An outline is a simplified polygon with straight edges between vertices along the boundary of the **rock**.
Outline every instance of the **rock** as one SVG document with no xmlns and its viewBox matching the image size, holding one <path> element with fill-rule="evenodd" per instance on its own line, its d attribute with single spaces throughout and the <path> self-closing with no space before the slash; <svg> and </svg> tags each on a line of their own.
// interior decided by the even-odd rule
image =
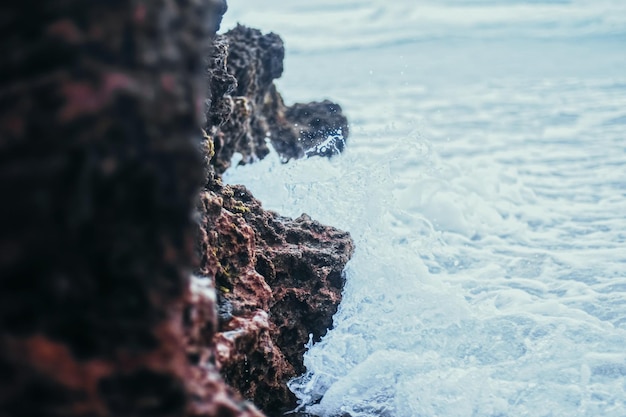
<svg viewBox="0 0 626 417">
<path fill-rule="evenodd" d="M 215 367 L 198 367 L 187 358 L 194 353 L 188 345 L 204 344 L 216 329 L 214 299 L 199 300 L 190 289 L 189 275 L 193 266 L 196 226 L 190 217 L 199 187 L 206 181 L 203 163 L 198 152 L 199 132 L 203 86 L 201 58 L 226 6 L 222 1 L 184 2 L 119 1 L 94 2 L 70 0 L 59 2 L 10 2 L 2 8 L 0 27 L 3 62 L 0 68 L 0 190 L 3 196 L 0 213 L 0 416 L 262 416 L 227 387 Z M 184 305 L 191 303 L 195 308 L 186 310 L 188 321 L 183 323 Z"/>
<path fill-rule="evenodd" d="M 290 123 L 297 128 L 299 141 L 304 151 L 304 156 L 309 157 L 314 155 L 327 156 L 331 156 L 339 153 L 343 151 L 348 133 L 346 120 L 342 113 L 341 106 L 327 100 L 322 102 L 314 102 L 306 104 L 297 103 L 286 109 L 285 116 Z M 291 155 L 294 159 L 303 156 L 299 153 Z"/>
<path fill-rule="evenodd" d="M 294 220 L 263 209 L 260 203 L 242 186 L 225 186 L 215 179 L 201 196 L 202 227 L 199 251 L 202 260 L 197 274 L 215 279 L 221 315 L 215 340 L 218 365 L 229 384 L 269 415 L 277 416 L 295 407 L 295 398 L 286 386 L 287 381 L 303 372 L 303 354 L 310 334 L 317 342 L 332 324 L 332 318 L 340 302 L 343 285 L 342 271 L 353 250 L 353 244 L 348 234 L 314 221 L 305 214 Z"/>
<path fill-rule="evenodd" d="M 242 155 L 242 164 L 264 158 L 269 152 L 269 141 L 285 160 L 315 155 L 331 156 L 343 150 L 348 131 L 347 122 L 338 105 L 328 101 L 286 106 L 272 82 L 282 75 L 284 50 L 281 38 L 239 25 L 234 29 L 216 38 L 207 63 L 209 94 L 206 104 L 206 138 L 207 184 L 200 197 L 201 228 L 197 251 L 201 261 L 195 275 L 209 281 L 217 288 L 218 314 L 218 330 L 214 339 L 216 364 L 226 381 L 244 397 L 252 401 L 268 415 L 281 415 L 295 407 L 295 397 L 287 388 L 287 381 L 304 371 L 303 356 L 310 334 L 316 341 L 328 330 L 340 301 L 343 284 L 342 271 L 354 248 L 348 234 L 315 222 L 306 215 L 294 220 L 263 210 L 260 204 L 243 186 L 222 186 L 219 174 L 229 167 L 235 151 Z"/>
<path fill-rule="evenodd" d="M 285 382 L 302 371 L 302 354 L 310 333 L 317 340 L 328 328 L 341 296 L 342 270 L 353 249 L 348 234 L 319 224 L 306 216 L 293 220 L 265 210 L 243 187 L 222 186 L 217 174 L 227 166 L 234 151 L 244 153 L 246 162 L 263 157 L 266 136 L 294 144 L 280 148 L 286 158 L 305 155 L 299 136 L 318 146 L 324 138 L 322 118 L 346 124 L 339 108 L 329 103 L 289 111 L 271 83 L 282 72 L 282 44 L 279 38 L 241 27 L 228 36 L 213 39 L 226 6 L 225 1 L 167 2 L 132 1 L 90 2 L 67 0 L 60 2 L 14 3 L 4 6 L 0 26 L 3 64 L 0 68 L 0 193 L 5 197 L 0 208 L 0 416 L 129 416 L 260 417 L 264 415 L 244 397 L 254 401 L 270 415 L 277 415 L 295 404 Z M 226 55 L 238 50 L 243 58 L 228 66 Z M 246 64 L 257 65 L 247 78 L 241 78 Z M 295 120 L 309 127 L 294 129 Z"/>
<path fill-rule="evenodd" d="M 281 38 L 273 33 L 263 34 L 258 30 L 239 25 L 214 41 L 216 45 L 208 62 L 208 76 L 214 93 L 207 107 L 207 131 L 215 141 L 215 155 L 211 162 L 219 174 L 230 166 L 232 157 L 236 152 L 242 154 L 241 165 L 264 158 L 269 152 L 268 143 L 272 145 L 284 161 L 314 155 L 331 156 L 342 151 L 349 133 L 347 120 L 338 104 L 327 101 L 286 106 L 273 81 L 281 76 L 283 71 L 284 47 Z"/>
<path fill-rule="evenodd" d="M 186 415 L 196 417 L 220 416 L 259 417 L 264 416 L 251 403 L 243 402 L 240 394 L 227 385 L 222 377 L 216 364 L 216 357 L 221 351 L 216 350 L 215 337 L 217 329 L 216 304 L 216 295 L 213 281 L 204 277 L 193 276 L 191 281 L 184 311 L 185 344 L 188 361 L 191 365 L 188 380 L 187 394 L 190 402 Z"/>
</svg>

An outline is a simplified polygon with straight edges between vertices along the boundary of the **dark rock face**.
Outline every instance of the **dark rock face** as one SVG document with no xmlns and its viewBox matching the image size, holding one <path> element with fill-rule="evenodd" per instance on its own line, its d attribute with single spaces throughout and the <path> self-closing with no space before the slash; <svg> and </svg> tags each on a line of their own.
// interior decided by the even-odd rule
<svg viewBox="0 0 626 417">
<path fill-rule="evenodd" d="M 271 82 L 282 73 L 282 44 L 277 36 L 239 27 L 230 35 L 213 39 L 227 4 L 222 0 L 206 0 L 197 2 L 127 1 L 90 2 L 67 0 L 57 2 L 15 3 L 1 7 L 0 42 L 4 55 L 0 71 L 0 191 L 5 198 L 0 206 L 0 416 L 127 416 L 262 417 L 262 413 L 241 398 L 252 399 L 273 416 L 294 404 L 285 383 L 302 370 L 302 356 L 309 332 L 317 339 L 330 327 L 341 294 L 341 271 L 353 250 L 349 235 L 303 217 L 292 220 L 267 211 L 242 187 L 222 186 L 216 172 L 226 168 L 234 151 L 243 153 L 247 162 L 265 155 L 267 134 L 291 144 L 280 149 L 285 158 L 304 156 L 305 146 L 318 146 L 332 130 L 346 127 L 339 107 L 328 102 L 286 108 Z M 228 51 L 240 51 L 227 66 Z"/>
<path fill-rule="evenodd" d="M 239 25 L 216 40 L 216 47 L 209 61 L 209 78 L 214 93 L 207 106 L 207 132 L 215 139 L 215 156 L 211 162 L 219 174 L 229 167 L 232 156 L 237 152 L 241 154 L 243 164 L 264 158 L 269 152 L 269 142 L 286 162 L 290 159 L 316 155 L 331 156 L 342 151 L 349 133 L 347 121 L 339 105 L 328 101 L 298 104 L 288 108 L 272 82 L 281 76 L 283 71 L 284 47 L 279 36 L 272 33 L 264 35 L 258 30 Z"/>
<path fill-rule="evenodd" d="M 218 294 L 218 332 L 215 339 L 217 362 L 228 383 L 270 415 L 279 415 L 295 406 L 294 398 L 285 385 L 288 380 L 304 371 L 302 359 L 310 333 L 317 341 L 332 324 L 332 318 L 340 301 L 343 284 L 342 271 L 353 250 L 353 244 L 348 234 L 314 221 L 305 214 L 294 220 L 262 209 L 261 205 L 243 186 L 224 186 L 214 180 L 201 196 L 203 218 L 199 252 L 202 257 L 199 275 L 214 278 Z"/>
<path fill-rule="evenodd" d="M 0 70 L 0 190 L 3 196 L 0 213 L 0 416 L 260 416 L 260 412 L 236 401 L 215 370 L 197 368 L 188 362 L 185 341 L 195 333 L 183 326 L 183 305 L 190 296 L 188 277 L 193 266 L 196 225 L 189 219 L 199 187 L 205 182 L 204 167 L 198 149 L 202 96 L 202 46 L 217 26 L 226 3 L 219 1 L 194 2 L 128 1 L 91 2 L 68 0 L 56 2 L 10 2 L 2 7 L 0 38 L 3 54 Z M 215 304 L 207 301 L 202 311 L 208 315 Z M 207 317 L 205 325 L 210 333 L 216 324 Z"/>
<path fill-rule="evenodd" d="M 279 415 L 295 407 L 295 398 L 286 385 L 288 380 L 304 371 L 302 359 L 310 333 L 316 341 L 328 330 L 340 301 L 343 284 L 342 271 L 354 248 L 348 234 L 320 224 L 304 215 L 294 220 L 263 210 L 260 203 L 242 186 L 222 186 L 218 175 L 229 167 L 235 151 L 243 155 L 242 164 L 266 157 L 269 141 L 285 160 L 315 155 L 331 156 L 343 150 L 348 132 L 347 121 L 338 105 L 328 101 L 286 106 L 272 81 L 282 75 L 284 52 L 282 41 L 276 34 L 263 35 L 260 31 L 240 26 L 216 38 L 207 63 L 209 94 L 206 104 L 205 153 L 208 166 L 208 180 L 200 202 L 201 228 L 198 251 L 201 262 L 197 272 L 199 282 L 217 288 L 218 330 L 214 338 L 216 363 L 227 382 L 245 398 L 252 401 L 269 415 Z"/>
</svg>

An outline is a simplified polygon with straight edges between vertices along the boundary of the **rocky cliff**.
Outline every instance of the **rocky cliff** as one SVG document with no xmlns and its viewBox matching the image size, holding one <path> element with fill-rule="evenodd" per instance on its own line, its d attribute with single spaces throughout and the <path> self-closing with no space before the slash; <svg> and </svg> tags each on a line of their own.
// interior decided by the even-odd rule
<svg viewBox="0 0 626 417">
<path fill-rule="evenodd" d="M 249 163 L 267 156 L 271 144 L 284 161 L 305 156 L 331 156 L 343 150 L 348 133 L 347 121 L 337 104 L 327 101 L 286 106 L 273 83 L 283 72 L 284 46 L 279 36 L 239 25 L 216 38 L 207 65 L 209 92 L 206 104 L 205 155 L 209 165 L 207 183 L 200 195 L 201 228 L 198 253 L 201 264 L 196 273 L 196 280 L 211 282 L 217 290 L 218 330 L 214 338 L 216 362 L 227 383 L 270 415 L 280 415 L 295 407 L 295 398 L 285 385 L 289 379 L 303 372 L 302 356 L 310 336 L 318 340 L 332 324 L 332 317 L 337 310 L 343 285 L 342 270 L 352 253 L 353 245 L 348 234 L 318 223 L 304 214 L 295 220 L 264 210 L 259 202 L 242 186 L 223 185 L 218 175 L 230 165 L 232 156 L 237 152 L 241 155 L 241 163 Z"/>
<path fill-rule="evenodd" d="M 243 188 L 222 185 L 218 174 L 227 167 L 234 152 L 242 153 L 244 164 L 266 155 L 268 142 L 286 159 L 315 154 L 329 155 L 342 149 L 348 126 L 337 105 L 327 102 L 286 107 L 271 81 L 282 73 L 283 46 L 278 37 L 242 27 L 222 36 L 214 37 L 226 5 L 220 0 L 190 2 L 140 1 L 88 2 L 69 0 L 58 2 L 11 2 L 1 8 L 0 39 L 4 56 L 0 72 L 0 188 L 5 198 L 0 206 L 0 416 L 263 416 L 248 399 L 273 416 L 294 404 L 285 384 L 287 379 L 302 371 L 302 353 L 309 334 L 318 339 L 329 327 L 342 290 L 341 271 L 353 248 L 348 235 L 303 216 L 294 220 L 267 211 Z"/>
<path fill-rule="evenodd" d="M 207 129 L 214 141 L 214 156 L 211 162 L 219 174 L 229 167 L 235 151 L 242 155 L 241 164 L 249 163 L 264 157 L 269 153 L 268 144 L 273 147 L 285 161 L 306 156 L 331 156 L 342 152 L 349 133 L 347 120 L 338 104 L 325 100 L 321 102 L 299 103 L 287 107 L 272 81 L 281 76 L 283 71 L 284 47 L 281 38 L 274 33 L 262 34 L 260 30 L 239 26 L 216 38 L 208 66 L 210 85 L 207 103 Z"/>
<path fill-rule="evenodd" d="M 310 334 L 317 341 L 332 324 L 332 317 L 337 309 L 343 285 L 342 270 L 353 250 L 352 242 L 348 234 L 318 223 L 305 214 L 294 220 L 262 209 L 261 204 L 242 186 L 223 186 L 217 181 L 201 193 L 202 226 L 199 250 L 201 265 L 195 279 L 198 285 L 215 285 L 217 292 L 218 316 L 218 329 L 213 339 L 216 362 L 228 383 L 270 415 L 279 415 L 295 407 L 295 399 L 285 385 L 288 380 L 303 372 L 302 357 Z"/>
</svg>

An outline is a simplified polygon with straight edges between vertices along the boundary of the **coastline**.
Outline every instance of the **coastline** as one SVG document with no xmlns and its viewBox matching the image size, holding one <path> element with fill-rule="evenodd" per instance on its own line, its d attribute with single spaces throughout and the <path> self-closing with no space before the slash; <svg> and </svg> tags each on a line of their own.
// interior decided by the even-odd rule
<svg viewBox="0 0 626 417">
<path fill-rule="evenodd" d="M 302 358 L 309 336 L 318 341 L 328 329 L 341 298 L 342 270 L 354 250 L 349 234 L 319 223 L 304 214 L 294 220 L 266 210 L 244 187 L 223 185 L 220 178 L 236 151 L 246 164 L 267 156 L 267 138 L 285 161 L 306 156 L 330 156 L 341 151 L 348 135 L 347 121 L 337 104 L 327 101 L 286 107 L 272 81 L 282 74 L 283 45 L 278 36 L 239 26 L 223 36 L 216 34 L 227 3 L 216 0 L 177 6 L 132 2 L 83 8 L 78 2 L 43 7 L 33 16 L 25 5 L 14 6 L 2 30 L 11 30 L 28 22 L 41 37 L 22 31 L 5 42 L 10 54 L 0 90 L 2 168 L 0 178 L 5 194 L 16 196 L 4 207 L 1 270 L 0 347 L 0 415 L 114 416 L 250 416 L 279 415 L 295 407 L 295 398 L 286 387 L 287 380 L 303 372 Z M 199 103 L 204 103 L 206 115 L 198 114 Z"/>
</svg>

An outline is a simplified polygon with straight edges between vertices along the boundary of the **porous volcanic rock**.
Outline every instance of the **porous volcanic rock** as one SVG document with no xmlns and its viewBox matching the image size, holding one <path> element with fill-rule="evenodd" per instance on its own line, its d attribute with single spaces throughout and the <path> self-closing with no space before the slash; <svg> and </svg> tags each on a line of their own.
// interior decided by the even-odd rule
<svg viewBox="0 0 626 417">
<path fill-rule="evenodd" d="M 262 417 L 262 413 L 243 397 L 253 400 L 274 416 L 294 403 L 284 383 L 302 370 L 302 353 L 310 332 L 317 340 L 329 326 L 340 297 L 343 267 L 353 249 L 348 234 L 321 225 L 305 216 L 292 220 L 267 211 L 242 187 L 222 186 L 217 174 L 230 159 L 212 159 L 216 149 L 226 158 L 229 143 L 248 160 L 263 157 L 262 145 L 245 148 L 238 131 L 254 132 L 254 140 L 297 119 L 312 129 L 290 130 L 294 142 L 323 129 L 313 108 L 290 116 L 270 81 L 279 74 L 282 45 L 277 37 L 256 36 L 231 42 L 220 36 L 210 45 L 226 7 L 224 0 L 185 2 L 129 0 L 98 2 L 67 0 L 56 2 L 11 2 L 1 8 L 0 41 L 4 55 L 0 71 L 0 195 L 5 196 L 0 207 L 0 416 L 127 416 Z M 240 96 L 236 91 L 248 81 L 226 64 L 229 48 L 245 50 L 245 42 L 251 42 L 262 87 Z M 322 104 L 340 123 L 346 123 L 337 106 Z M 278 112 L 258 111 L 265 106 L 281 108 Z"/>
<path fill-rule="evenodd" d="M 196 204 L 197 192 L 206 181 L 203 163 L 198 150 L 204 86 L 202 70 L 205 43 L 217 29 L 226 3 L 210 0 L 200 2 L 120 1 L 91 2 L 67 0 L 46 2 L 7 2 L 1 7 L 0 44 L 3 54 L 0 76 L 0 242 L 0 416 L 262 416 L 253 406 L 238 399 L 236 393 L 225 385 L 216 368 L 196 366 L 189 358 L 199 327 L 210 337 L 216 329 L 214 298 L 190 286 L 197 226 L 189 216 Z"/>
<path fill-rule="evenodd" d="M 295 407 L 295 398 L 286 385 L 288 380 L 304 371 L 303 356 L 310 334 L 316 341 L 328 330 L 340 301 L 343 285 L 342 270 L 354 250 L 349 234 L 315 222 L 306 215 L 294 220 L 263 209 L 261 205 L 244 187 L 222 185 L 219 174 L 229 167 L 235 151 L 242 155 L 241 163 L 249 163 L 267 156 L 269 141 L 284 160 L 316 155 L 331 156 L 343 150 L 348 132 L 347 121 L 338 104 L 326 101 L 286 106 L 273 83 L 283 72 L 284 47 L 280 37 L 272 33 L 264 35 L 258 30 L 239 25 L 222 36 L 217 36 L 207 60 L 208 96 L 206 102 L 206 117 L 204 151 L 207 164 L 207 184 L 200 196 L 199 212 L 201 224 L 198 252 L 201 264 L 196 273 L 197 281 L 216 286 L 218 306 L 218 331 L 214 339 L 214 359 L 226 381 L 247 399 L 252 401 L 269 415 L 279 415 Z"/>
<path fill-rule="evenodd" d="M 302 359 L 310 334 L 316 342 L 332 326 L 332 318 L 340 302 L 343 285 L 342 271 L 353 251 L 353 243 L 348 233 L 320 224 L 305 214 L 294 220 L 263 209 L 260 203 L 242 186 L 223 185 L 215 178 L 201 195 L 202 226 L 199 252 L 202 257 L 198 275 L 214 279 L 218 294 L 218 332 L 215 338 L 217 363 L 228 383 L 253 402 L 269 415 L 279 415 L 295 406 L 295 398 L 286 386 L 288 380 L 304 371 Z"/>
<path fill-rule="evenodd" d="M 349 133 L 347 120 L 340 106 L 327 100 L 321 102 L 303 103 L 286 106 L 273 81 L 281 76 L 283 71 L 284 47 L 281 38 L 274 33 L 262 34 L 259 30 L 237 25 L 235 28 L 218 37 L 207 65 L 212 94 L 207 101 L 207 123 L 206 130 L 215 141 L 215 154 L 211 162 L 219 174 L 230 166 L 235 151 L 242 155 L 240 165 L 261 159 L 269 153 L 268 142 L 278 152 L 284 161 L 314 155 L 331 156 L 342 151 Z"/>
</svg>

